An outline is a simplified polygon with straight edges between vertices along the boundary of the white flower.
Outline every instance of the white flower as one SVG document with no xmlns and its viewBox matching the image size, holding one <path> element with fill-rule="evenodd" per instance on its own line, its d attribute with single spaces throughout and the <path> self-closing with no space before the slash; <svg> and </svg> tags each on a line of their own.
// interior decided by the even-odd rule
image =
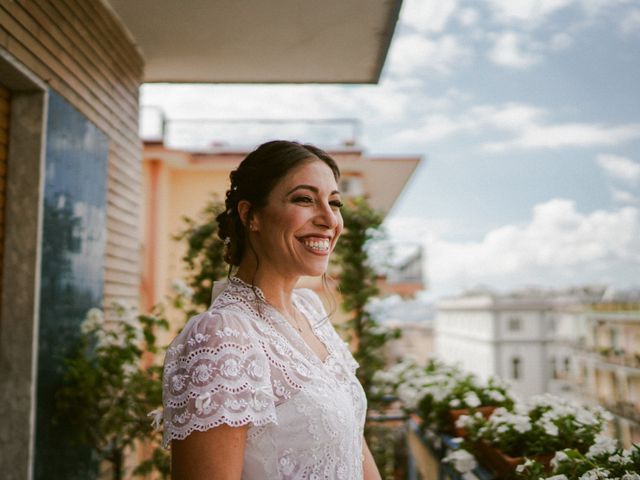
<svg viewBox="0 0 640 480">
<path fill-rule="evenodd" d="M 581 480 L 590 480 L 609 479 L 609 471 L 605 469 L 601 468 L 597 468 L 588 471 L 578 478 Z"/>
<path fill-rule="evenodd" d="M 163 410 L 162 408 L 158 408 L 148 413 L 147 416 L 153 416 L 151 425 L 155 431 L 159 430 L 163 419 Z"/>
<path fill-rule="evenodd" d="M 534 464 L 532 460 L 527 458 L 525 462 L 521 464 L 520 464 L 516 467 L 516 471 L 517 473 L 521 473 L 525 471 L 524 470 Z"/>
<path fill-rule="evenodd" d="M 122 347 L 124 343 L 123 338 L 119 337 L 112 331 L 106 332 L 103 330 L 96 330 L 95 334 L 97 342 L 96 346 L 99 350 L 108 348 L 113 346 L 117 346 Z"/>
<path fill-rule="evenodd" d="M 184 297 L 188 299 L 191 299 L 193 295 L 193 289 L 188 286 L 182 279 L 174 279 L 171 283 L 171 289 L 176 295 Z"/>
<path fill-rule="evenodd" d="M 81 331 L 85 335 L 98 329 L 103 325 L 104 321 L 104 314 L 101 309 L 95 308 L 91 308 L 87 313 L 85 319 L 82 323 L 80 327 Z"/>
<path fill-rule="evenodd" d="M 138 366 L 134 364 L 129 363 L 123 364 L 122 369 L 122 370 L 125 375 L 125 376 L 129 376 L 133 375 L 138 372 Z"/>
<path fill-rule="evenodd" d="M 452 452 L 447 455 L 443 460 L 443 461 L 448 463 L 452 463 L 455 469 L 461 473 L 468 473 L 478 466 L 474 456 L 467 451 L 463 449 L 459 449 Z"/>
<path fill-rule="evenodd" d="M 458 408 L 461 404 L 460 400 L 458 399 L 453 399 L 449 402 L 449 406 L 452 408 Z"/>
<path fill-rule="evenodd" d="M 403 384 L 398 387 L 397 393 L 398 397 L 407 409 L 412 409 L 416 408 L 419 401 L 422 397 L 419 392 L 416 388 L 409 384 Z"/>
<path fill-rule="evenodd" d="M 550 422 L 546 422 L 542 424 L 546 434 L 550 436 L 557 436 L 559 432 L 559 431 L 558 427 L 554 424 Z"/>
<path fill-rule="evenodd" d="M 617 442 L 615 439 L 601 435 L 597 435 L 594 443 L 589 449 L 586 455 L 588 458 L 592 458 L 596 456 L 604 453 L 613 454 L 617 448 Z"/>
<path fill-rule="evenodd" d="M 498 403 L 501 403 L 505 401 L 505 397 L 504 396 L 501 392 L 494 390 L 487 390 L 487 395 L 494 401 Z"/>
<path fill-rule="evenodd" d="M 565 461 L 569 459 L 568 455 L 563 451 L 559 451 L 555 453 L 555 455 L 551 461 L 550 464 L 553 468 L 557 468 L 560 463 Z"/>
<path fill-rule="evenodd" d="M 463 415 L 459 416 L 454 425 L 458 428 L 468 428 L 474 425 L 475 421 L 475 420 L 472 416 L 468 415 Z"/>
<path fill-rule="evenodd" d="M 528 417 L 524 417 L 516 416 L 513 423 L 514 429 L 520 433 L 524 433 L 528 431 L 532 428 L 530 421 Z"/>
<path fill-rule="evenodd" d="M 640 480 L 640 476 L 638 473 L 632 472 L 626 472 L 621 478 L 621 480 Z"/>
<path fill-rule="evenodd" d="M 563 474 L 558 474 L 560 475 L 555 475 L 550 477 L 546 477 L 546 480 L 568 480 L 568 478 Z"/>
<path fill-rule="evenodd" d="M 464 397 L 464 401 L 469 407 L 473 408 L 477 407 L 481 405 L 481 402 L 478 396 L 475 392 L 467 392 Z"/>
</svg>

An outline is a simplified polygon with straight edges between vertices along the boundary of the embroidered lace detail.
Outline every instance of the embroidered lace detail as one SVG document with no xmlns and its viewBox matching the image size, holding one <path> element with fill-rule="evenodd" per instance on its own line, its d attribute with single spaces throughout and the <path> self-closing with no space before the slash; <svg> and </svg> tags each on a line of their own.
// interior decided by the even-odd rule
<svg viewBox="0 0 640 480">
<path fill-rule="evenodd" d="M 355 375 L 357 364 L 329 321 L 318 297 L 310 290 L 295 290 L 294 304 L 309 321 L 316 336 L 326 347 L 329 356 L 322 362 L 286 320 L 266 302 L 260 290 L 232 277 L 224 287 L 217 286 L 217 296 L 208 311 L 192 318 L 167 350 L 163 381 L 164 423 L 164 445 L 168 446 L 173 439 L 185 439 L 192 431 L 203 431 L 224 424 L 234 426 L 249 425 L 242 478 L 299 479 L 362 479 L 361 453 L 366 400 Z"/>
</svg>

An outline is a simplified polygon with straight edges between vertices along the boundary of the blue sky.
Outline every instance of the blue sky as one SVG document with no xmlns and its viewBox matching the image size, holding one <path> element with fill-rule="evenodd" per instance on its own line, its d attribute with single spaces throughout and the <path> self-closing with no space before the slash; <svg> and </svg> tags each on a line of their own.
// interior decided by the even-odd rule
<svg viewBox="0 0 640 480">
<path fill-rule="evenodd" d="M 227 118 L 359 118 L 363 126 L 360 142 L 369 154 L 419 154 L 425 159 L 386 222 L 391 237 L 404 242 L 422 241 L 427 252 L 425 266 L 431 291 L 437 296 L 482 284 L 503 290 L 529 285 L 556 286 L 607 284 L 624 287 L 640 284 L 640 0 L 406 0 L 379 85 L 147 85 L 142 88 L 142 104 L 162 107 L 170 118 L 210 118 L 217 116 Z M 341 141 L 346 132 L 311 131 L 307 125 L 288 125 L 287 135 L 321 144 Z M 171 131 L 175 145 L 211 142 L 209 126 L 207 135 L 203 130 Z M 257 139 L 282 136 L 279 127 L 262 125 L 251 129 Z"/>
</svg>

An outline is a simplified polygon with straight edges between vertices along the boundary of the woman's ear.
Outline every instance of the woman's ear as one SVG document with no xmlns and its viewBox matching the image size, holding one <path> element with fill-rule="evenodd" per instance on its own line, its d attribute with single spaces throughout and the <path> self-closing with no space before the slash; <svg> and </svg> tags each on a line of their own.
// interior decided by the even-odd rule
<svg viewBox="0 0 640 480">
<path fill-rule="evenodd" d="M 240 200 L 237 207 L 239 216 L 243 225 L 251 231 L 258 231 L 258 222 L 253 213 L 252 207 L 250 202 L 246 200 Z"/>
</svg>

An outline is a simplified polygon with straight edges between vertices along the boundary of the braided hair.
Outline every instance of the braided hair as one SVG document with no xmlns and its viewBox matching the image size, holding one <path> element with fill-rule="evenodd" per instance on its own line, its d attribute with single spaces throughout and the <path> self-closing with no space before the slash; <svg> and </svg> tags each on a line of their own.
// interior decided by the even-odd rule
<svg viewBox="0 0 640 480">
<path fill-rule="evenodd" d="M 339 180 L 340 172 L 336 162 L 324 151 L 312 145 L 289 141 L 278 140 L 265 143 L 250 153 L 230 175 L 230 188 L 226 191 L 225 210 L 217 216 L 218 228 L 218 235 L 224 242 L 226 246 L 224 259 L 231 267 L 240 265 L 248 242 L 247 227 L 243 222 L 238 212 L 238 203 L 244 199 L 250 203 L 249 219 L 253 212 L 265 206 L 270 193 L 278 181 L 294 168 L 306 162 L 317 160 L 324 162 L 332 171 L 337 182 Z"/>
</svg>

